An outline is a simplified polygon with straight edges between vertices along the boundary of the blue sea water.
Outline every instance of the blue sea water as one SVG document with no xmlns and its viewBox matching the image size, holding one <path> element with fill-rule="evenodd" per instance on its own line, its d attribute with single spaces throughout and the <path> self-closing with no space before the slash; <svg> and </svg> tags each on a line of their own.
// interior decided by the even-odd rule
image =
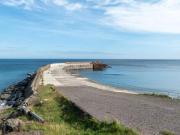
<svg viewBox="0 0 180 135">
<path fill-rule="evenodd" d="M 88 70 L 81 71 L 81 75 L 89 78 L 103 84 L 126 89 L 137 92 L 144 93 L 148 92 L 147 93 L 151 92 L 152 93 L 167 94 L 174 97 L 180 96 L 180 60 L 106 60 L 102 61 L 110 65 L 113 68 L 109 68 L 103 71 L 95 71 L 95 72 Z"/>
<path fill-rule="evenodd" d="M 34 72 L 40 67 L 47 64 L 59 62 L 74 61 L 78 61 L 78 60 L 65 60 L 47 59 L 14 59 L 0 59 L 0 91 L 1 91 L 8 86 L 19 81 L 20 81 L 26 77 L 27 73 L 30 73 Z"/>
<path fill-rule="evenodd" d="M 173 96 L 180 95 L 180 60 L 100 60 L 105 63 L 106 63 L 112 67 L 102 71 L 96 71 L 86 70 L 80 71 L 81 75 L 89 78 L 103 84 L 126 89 L 138 92 L 152 92 L 169 94 Z M 5 60 L 0 60 L 0 90 L 14 83 L 19 81 L 25 77 L 27 73 L 36 71 L 40 67 L 47 64 L 53 63 L 60 62 L 60 63 L 70 61 L 94 61 L 92 60 L 81 60 L 75 59 L 77 60 L 63 59 L 64 60 L 48 59 L 44 60 L 40 59 L 34 60 L 30 59 L 26 60 L 7 60 L 3 59 Z"/>
</svg>

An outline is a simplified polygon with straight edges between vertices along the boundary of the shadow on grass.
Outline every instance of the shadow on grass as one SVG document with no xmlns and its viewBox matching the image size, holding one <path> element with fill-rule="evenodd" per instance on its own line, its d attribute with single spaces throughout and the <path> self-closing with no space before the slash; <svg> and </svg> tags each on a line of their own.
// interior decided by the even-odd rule
<svg viewBox="0 0 180 135">
<path fill-rule="evenodd" d="M 176 135 L 172 132 L 168 131 L 162 131 L 161 130 L 160 135 Z"/>
<path fill-rule="evenodd" d="M 42 86 L 38 91 L 38 95 L 39 97 L 37 102 L 33 105 L 32 110 L 43 118 L 45 119 L 45 123 L 43 125 L 36 122 L 26 126 L 24 128 L 25 131 L 37 130 L 41 130 L 43 131 L 45 135 L 62 135 L 66 134 L 69 135 L 73 134 L 84 135 L 138 135 L 136 132 L 116 122 L 102 122 L 97 120 L 82 110 L 73 103 L 65 98 L 50 85 L 46 86 Z M 30 119 L 26 117 L 26 119 L 28 119 L 29 120 Z"/>
<path fill-rule="evenodd" d="M 63 117 L 62 118 L 64 121 L 68 123 L 73 127 L 77 128 L 77 124 L 81 129 L 86 130 L 92 130 L 92 131 L 97 133 L 98 134 L 111 134 L 128 135 L 137 135 L 134 131 L 130 129 L 125 127 L 122 125 L 115 122 L 100 122 L 97 120 L 96 120 L 91 116 L 87 113 L 86 113 L 78 107 L 73 103 L 69 101 L 65 98 L 63 96 L 59 96 L 54 99 L 59 103 L 59 106 L 61 109 Z"/>
</svg>

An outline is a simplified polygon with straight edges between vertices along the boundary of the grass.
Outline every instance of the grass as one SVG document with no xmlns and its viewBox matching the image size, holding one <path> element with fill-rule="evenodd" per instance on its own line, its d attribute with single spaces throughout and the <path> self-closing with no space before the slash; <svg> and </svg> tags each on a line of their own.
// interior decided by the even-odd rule
<svg viewBox="0 0 180 135">
<path fill-rule="evenodd" d="M 89 115 L 78 108 L 76 105 L 69 101 L 64 97 L 57 92 L 55 90 L 52 86 L 48 85 L 49 86 L 44 86 L 40 87 L 38 92 L 39 96 L 39 102 L 35 103 L 37 104 L 32 107 L 32 110 L 45 119 L 46 122 L 42 124 L 34 121 L 29 122 L 30 118 L 25 117 L 21 117 L 25 122 L 24 126 L 23 127 L 23 131 L 40 131 L 45 135 L 98 135 L 139 135 L 134 131 L 126 127 L 119 123 L 115 122 L 101 122 L 93 118 Z"/>
<path fill-rule="evenodd" d="M 162 131 L 161 130 L 160 135 L 175 135 L 175 134 L 169 131 Z"/>
<path fill-rule="evenodd" d="M 141 95 L 143 95 L 150 96 L 163 98 L 172 99 L 171 97 L 165 94 L 161 94 L 153 93 L 145 93 Z"/>
<path fill-rule="evenodd" d="M 16 111 L 12 108 L 5 109 L 0 111 L 0 123 L 2 123 L 2 119 L 5 118 L 13 112 Z M 2 125 L 0 124 L 0 125 Z"/>
</svg>

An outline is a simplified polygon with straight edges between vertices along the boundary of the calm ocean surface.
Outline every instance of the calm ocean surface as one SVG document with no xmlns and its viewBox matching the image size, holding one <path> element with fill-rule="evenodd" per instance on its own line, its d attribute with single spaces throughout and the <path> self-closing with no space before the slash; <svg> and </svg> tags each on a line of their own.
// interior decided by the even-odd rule
<svg viewBox="0 0 180 135">
<path fill-rule="evenodd" d="M 30 59 L 26 60 L 27 59 L 19 60 L 13 60 L 7 59 L 9 60 L 1 59 L 0 60 L 0 90 L 1 92 L 3 88 L 7 87 L 7 86 L 17 82 L 20 81 L 26 77 L 27 73 L 31 73 L 35 71 L 40 67 L 47 64 L 58 62 L 63 63 L 61 62 L 72 61 L 82 61 L 80 60 L 50 60 L 52 59 L 46 60 L 41 60 L 43 59 L 35 60 Z"/>
<path fill-rule="evenodd" d="M 109 68 L 103 71 L 97 71 L 85 70 L 80 72 L 81 75 L 89 78 L 103 84 L 110 85 L 116 87 L 132 90 L 138 92 L 155 92 L 160 93 L 169 94 L 173 96 L 180 96 L 180 60 L 100 60 L 103 62 L 110 65 L 113 68 Z M 76 61 L 93 61 L 91 60 L 71 60 L 66 60 L 0 60 L 0 90 L 1 90 L 9 85 L 21 80 L 25 77 L 27 73 L 32 72 L 36 70 L 41 66 L 51 63 L 57 62 Z"/>
<path fill-rule="evenodd" d="M 103 71 L 95 71 L 97 72 L 89 71 L 81 71 L 81 75 L 89 78 L 103 84 L 126 89 L 138 92 L 153 92 L 163 94 L 167 94 L 171 96 L 178 97 L 180 96 L 180 60 L 106 60 L 102 62 L 104 62 L 110 65 L 112 68 L 107 69 Z"/>
</svg>

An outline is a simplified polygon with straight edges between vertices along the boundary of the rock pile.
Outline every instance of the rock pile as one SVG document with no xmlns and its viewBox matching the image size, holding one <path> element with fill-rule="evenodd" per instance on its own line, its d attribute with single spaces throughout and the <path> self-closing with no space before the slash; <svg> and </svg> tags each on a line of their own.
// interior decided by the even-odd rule
<svg viewBox="0 0 180 135">
<path fill-rule="evenodd" d="M 10 86 L 3 90 L 3 91 L 0 95 L 0 99 L 2 103 L 6 103 L 3 105 L 8 106 L 15 108 L 16 111 L 11 113 L 11 114 L 3 118 L 2 117 L 2 122 L 1 126 L 2 132 L 3 135 L 7 134 L 12 131 L 18 131 L 20 127 L 20 123 L 22 123 L 17 119 L 16 119 L 17 117 L 23 114 L 23 113 L 22 109 L 19 109 L 23 106 L 26 106 L 24 102 L 26 98 L 29 98 L 27 97 L 34 93 L 29 91 L 31 91 L 31 83 L 33 80 L 36 74 L 34 73 L 32 74 L 27 74 L 27 77 L 23 80 L 15 84 Z M 30 92 L 31 94 L 29 94 Z"/>
<path fill-rule="evenodd" d="M 26 93 L 27 91 L 29 92 L 27 88 L 30 84 L 35 76 L 35 73 L 31 74 L 27 74 L 27 77 L 23 80 L 19 82 L 16 84 L 10 86 L 3 90 L 3 91 L 0 95 L 0 99 L 1 101 L 5 101 L 6 105 L 14 107 L 16 107 L 22 104 L 26 97 Z"/>
<path fill-rule="evenodd" d="M 14 111 L 10 114 L 9 115 L 2 118 L 2 123 L 0 123 L 2 132 L 2 135 L 10 134 L 8 133 L 13 131 L 16 131 L 15 132 L 20 130 L 20 126 L 23 124 L 21 120 L 18 119 L 18 116 L 24 115 L 28 115 L 28 118 L 32 118 L 32 119 L 37 121 L 43 123 L 45 122 L 43 118 L 42 118 L 38 115 L 30 110 L 29 107 L 29 106 L 33 100 L 35 100 L 37 95 L 36 91 L 38 88 L 40 84 L 42 77 L 43 71 L 47 70 L 50 66 L 51 65 L 46 65 L 48 66 L 41 67 L 36 73 L 28 74 L 27 73 L 27 77 L 23 80 L 13 85 L 12 85 L 5 89 L 3 91 L 0 95 L 0 104 L 2 108 L 6 106 L 8 106 L 14 108 Z"/>
</svg>

